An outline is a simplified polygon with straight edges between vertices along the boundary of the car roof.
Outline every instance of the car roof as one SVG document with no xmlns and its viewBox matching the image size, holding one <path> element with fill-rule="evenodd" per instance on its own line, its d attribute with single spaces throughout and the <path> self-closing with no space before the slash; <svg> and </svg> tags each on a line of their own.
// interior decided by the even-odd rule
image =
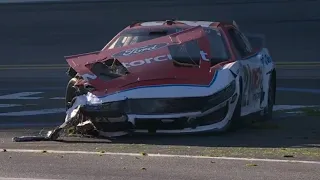
<svg viewBox="0 0 320 180">
<path fill-rule="evenodd" d="M 234 21 L 230 23 L 231 22 L 213 21 L 194 21 L 176 20 L 164 20 L 160 21 L 149 21 L 139 22 L 135 22 L 125 28 L 127 31 L 127 29 L 144 28 L 156 28 L 175 27 L 186 27 L 184 28 L 198 26 L 207 27 L 211 27 L 216 28 L 219 26 L 228 25 L 235 26 Z"/>
</svg>

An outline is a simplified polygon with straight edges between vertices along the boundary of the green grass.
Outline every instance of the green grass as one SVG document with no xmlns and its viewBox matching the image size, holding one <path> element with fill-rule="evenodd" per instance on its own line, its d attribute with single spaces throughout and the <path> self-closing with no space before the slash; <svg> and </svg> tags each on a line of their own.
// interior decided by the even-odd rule
<svg viewBox="0 0 320 180">
<path fill-rule="evenodd" d="M 320 116 L 320 107 L 305 107 L 303 108 L 299 108 L 287 110 L 279 110 L 274 112 L 276 115 L 276 113 L 280 113 L 280 114 L 282 113 L 295 112 L 303 114 L 309 116 Z"/>
<path fill-rule="evenodd" d="M 320 116 L 320 108 L 312 108 L 308 107 L 310 108 L 304 108 L 300 109 L 303 113 L 309 116 Z"/>
</svg>

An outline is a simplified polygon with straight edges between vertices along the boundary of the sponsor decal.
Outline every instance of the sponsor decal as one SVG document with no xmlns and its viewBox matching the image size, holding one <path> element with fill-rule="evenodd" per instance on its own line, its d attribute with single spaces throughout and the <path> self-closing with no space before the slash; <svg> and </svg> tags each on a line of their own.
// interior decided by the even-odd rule
<svg viewBox="0 0 320 180">
<path fill-rule="evenodd" d="M 249 105 L 248 95 L 250 92 L 249 93 L 250 87 L 250 69 L 249 65 L 244 65 L 242 66 L 243 72 L 243 99 L 242 106 L 245 106 Z"/>
<path fill-rule="evenodd" d="M 206 52 L 202 51 L 200 51 L 201 58 L 205 61 L 209 61 L 211 60 L 206 57 L 208 55 Z"/>
<path fill-rule="evenodd" d="M 260 57 L 261 62 L 263 65 L 267 65 L 271 63 L 272 61 L 271 57 L 266 54 L 261 54 Z"/>
<path fill-rule="evenodd" d="M 262 72 L 261 68 L 255 68 L 254 70 L 253 68 L 251 72 L 252 76 L 252 85 L 253 89 L 256 89 L 260 88 L 261 84 L 262 86 Z"/>
<path fill-rule="evenodd" d="M 130 49 L 122 51 L 113 55 L 113 57 L 125 56 L 129 56 L 143 53 L 150 51 L 153 51 L 167 46 L 169 44 L 167 43 L 160 43 L 158 44 L 153 44 L 140 47 Z"/>
<path fill-rule="evenodd" d="M 141 59 L 143 60 L 137 60 L 130 62 L 126 63 L 122 63 L 124 67 L 128 68 L 133 67 L 139 66 L 147 64 L 150 64 L 154 62 L 159 62 L 163 61 L 172 60 L 172 56 L 169 54 L 165 55 L 162 55 L 151 58 Z"/>
<path fill-rule="evenodd" d="M 130 62 L 123 62 L 122 65 L 127 68 L 141 66 L 146 64 L 150 64 L 156 62 L 160 62 L 164 61 L 171 60 L 173 59 L 171 55 L 169 54 L 165 54 L 167 55 L 162 55 L 150 58 L 143 59 L 141 60 L 137 60 Z M 211 61 L 207 57 L 208 54 L 206 52 L 202 51 L 200 51 L 201 58 L 205 61 Z"/>
</svg>

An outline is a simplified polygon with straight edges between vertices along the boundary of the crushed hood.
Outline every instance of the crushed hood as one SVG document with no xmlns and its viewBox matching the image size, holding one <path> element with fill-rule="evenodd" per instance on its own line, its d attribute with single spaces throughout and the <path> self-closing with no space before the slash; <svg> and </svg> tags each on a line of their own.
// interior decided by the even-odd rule
<svg viewBox="0 0 320 180">
<path fill-rule="evenodd" d="M 67 63 L 87 81 L 98 90 L 107 90 L 108 92 L 112 92 L 138 86 L 161 84 L 183 84 L 187 83 L 200 84 L 205 84 L 209 82 L 212 77 L 208 76 L 208 72 L 212 74 L 215 72 L 209 72 L 210 67 L 210 63 L 200 55 L 200 50 L 206 52 L 209 57 L 210 55 L 209 44 L 205 32 L 202 27 L 198 26 L 180 32 L 154 39 L 122 47 L 84 54 L 75 55 L 66 57 Z M 191 65 L 195 68 L 187 68 L 190 64 L 184 68 L 177 66 L 174 59 L 170 48 L 177 45 L 192 41 L 192 40 L 196 40 L 198 46 L 199 60 L 199 64 Z M 112 65 L 111 69 L 105 64 Z"/>
</svg>

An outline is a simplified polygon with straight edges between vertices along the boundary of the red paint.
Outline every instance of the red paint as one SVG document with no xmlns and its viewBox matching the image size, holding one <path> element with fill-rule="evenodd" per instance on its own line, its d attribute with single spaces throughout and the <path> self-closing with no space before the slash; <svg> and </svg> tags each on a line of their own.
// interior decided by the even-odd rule
<svg viewBox="0 0 320 180">
<path fill-rule="evenodd" d="M 191 68 L 185 67 L 176 67 L 171 60 L 167 61 L 156 62 L 128 68 L 130 74 L 119 78 L 108 81 L 102 80 L 98 78 L 94 80 L 90 80 L 89 83 L 97 89 L 96 94 L 102 95 L 106 93 L 105 91 L 107 88 L 107 93 L 111 93 L 131 88 L 142 86 L 165 84 L 183 84 L 208 85 L 212 80 L 216 70 L 220 68 L 225 64 L 233 62 L 236 58 L 230 44 L 230 38 L 226 32 L 226 29 L 223 24 L 215 22 L 210 25 L 213 27 L 219 28 L 223 37 L 227 40 L 226 44 L 231 54 L 231 58 L 227 61 L 216 65 L 214 67 L 210 67 L 210 62 L 200 59 L 200 66 Z M 209 42 L 202 27 L 199 26 L 195 27 L 188 26 L 190 29 L 152 40 L 134 44 L 119 48 L 111 49 L 107 49 L 102 51 L 71 56 L 66 57 L 68 64 L 76 71 L 80 74 L 92 74 L 89 69 L 91 64 L 102 61 L 104 61 L 112 56 L 112 55 L 128 49 L 141 47 L 147 45 L 163 43 L 167 43 L 171 45 L 175 43 L 181 43 L 192 40 L 198 40 L 198 42 L 200 49 L 208 54 L 208 57 L 211 57 Z M 116 58 L 122 63 L 129 63 L 133 61 L 146 59 L 169 54 L 168 48 L 164 47 L 159 49 L 125 57 L 123 56 Z M 128 26 L 124 29 L 133 28 L 151 28 L 149 27 L 143 27 L 138 24 L 133 27 Z M 106 45 L 112 44 L 122 31 L 121 31 Z M 171 26 L 184 27 L 188 25 L 180 24 L 171 25 Z M 84 83 L 79 81 L 79 85 Z"/>
<path fill-rule="evenodd" d="M 256 68 L 251 70 L 252 78 L 252 84 L 254 89 L 256 89 L 260 87 L 260 85 L 262 82 L 261 83 L 262 77 L 262 72 L 261 68 Z"/>
</svg>

